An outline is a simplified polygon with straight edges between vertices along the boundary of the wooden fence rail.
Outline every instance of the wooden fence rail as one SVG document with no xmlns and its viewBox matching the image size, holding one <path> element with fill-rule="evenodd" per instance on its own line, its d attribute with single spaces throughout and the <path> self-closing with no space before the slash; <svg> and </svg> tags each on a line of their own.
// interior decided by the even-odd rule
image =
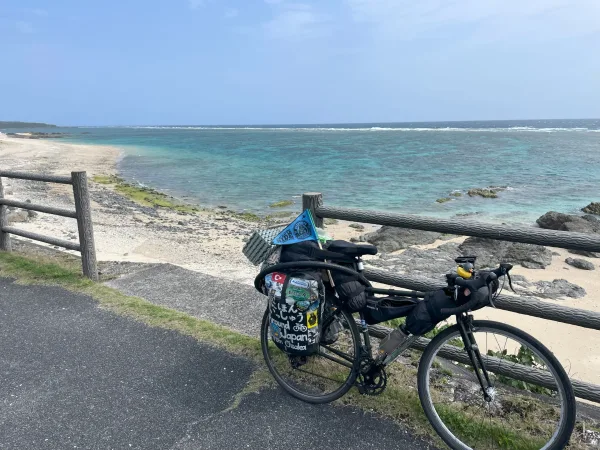
<svg viewBox="0 0 600 450">
<path fill-rule="evenodd" d="M 422 230 L 464 236 L 470 236 L 577 250 L 600 252 L 600 235 L 541 229 L 532 227 L 491 224 L 462 219 L 445 219 L 350 208 L 324 206 L 321 193 L 305 193 L 302 199 L 303 209 L 311 210 L 316 225 L 322 228 L 324 218 L 328 218 Z M 596 330 L 600 330 L 600 313 L 544 302 L 532 297 L 500 295 L 494 303 L 499 309 Z M 416 291 L 433 291 L 447 286 L 442 280 L 437 281 L 426 278 L 394 273 L 387 271 L 367 268 L 364 273 L 365 277 L 372 281 Z M 600 386 L 571 379 L 577 397 L 600 403 Z M 370 333 L 378 337 L 382 337 L 390 331 L 380 327 L 369 327 Z M 417 341 L 416 347 L 424 349 L 428 341 L 423 338 Z M 448 353 L 449 359 L 457 359 Z"/>
<path fill-rule="evenodd" d="M 72 172 L 70 177 L 33 174 L 29 173 L 8 171 L 0 171 L 0 251 L 12 251 L 10 238 L 11 234 L 81 252 L 82 266 L 84 275 L 93 280 L 98 280 L 98 275 L 89 197 L 86 172 Z M 1 177 L 72 185 L 75 203 L 75 211 L 42 205 L 38 205 L 4 198 L 4 190 Z M 8 225 L 8 206 L 76 219 L 78 227 L 79 243 L 72 242 L 19 229 Z"/>
</svg>

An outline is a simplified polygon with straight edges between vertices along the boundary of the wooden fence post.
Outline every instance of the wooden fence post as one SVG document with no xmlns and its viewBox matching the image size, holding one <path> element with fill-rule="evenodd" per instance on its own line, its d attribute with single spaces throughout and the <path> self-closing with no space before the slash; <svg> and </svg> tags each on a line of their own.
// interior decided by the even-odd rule
<svg viewBox="0 0 600 450">
<path fill-rule="evenodd" d="M 323 204 L 322 193 L 304 193 L 302 196 L 302 210 L 310 209 L 312 215 L 316 226 L 322 228 L 323 226 L 323 218 L 318 216 L 315 210 Z"/>
<path fill-rule="evenodd" d="M 79 235 L 79 239 L 81 250 L 81 256 L 84 275 L 97 282 L 98 275 L 92 222 L 89 195 L 86 172 L 73 172 L 71 173 Z"/>
<path fill-rule="evenodd" d="M 2 227 L 8 226 L 8 207 L 5 205 L 0 205 L 0 250 L 10 252 L 12 249 L 10 237 L 9 233 L 2 232 Z M 4 188 L 2 183 L 2 179 L 0 176 L 0 199 L 4 197 Z"/>
</svg>

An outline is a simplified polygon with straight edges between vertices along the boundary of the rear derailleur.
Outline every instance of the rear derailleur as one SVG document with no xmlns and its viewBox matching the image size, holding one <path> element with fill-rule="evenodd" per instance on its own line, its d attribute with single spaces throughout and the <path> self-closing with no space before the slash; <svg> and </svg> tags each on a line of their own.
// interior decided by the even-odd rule
<svg viewBox="0 0 600 450">
<path fill-rule="evenodd" d="M 384 366 L 375 362 L 372 358 L 365 356 L 362 357 L 360 365 L 360 372 L 357 378 L 356 385 L 360 393 L 364 395 L 374 396 L 379 395 L 385 390 L 387 383 L 387 375 Z"/>
</svg>

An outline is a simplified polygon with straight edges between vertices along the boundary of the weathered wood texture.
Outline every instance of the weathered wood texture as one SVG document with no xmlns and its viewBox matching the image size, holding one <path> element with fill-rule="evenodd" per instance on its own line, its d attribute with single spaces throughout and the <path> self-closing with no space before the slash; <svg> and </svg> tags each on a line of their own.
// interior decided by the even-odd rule
<svg viewBox="0 0 600 450">
<path fill-rule="evenodd" d="M 3 228 L 8 226 L 8 213 L 6 205 L 0 204 L 0 250 L 5 251 L 10 251 L 12 250 L 10 238 L 10 235 L 2 230 Z M 4 189 L 1 177 L 0 178 L 0 200 L 4 199 Z"/>
<path fill-rule="evenodd" d="M 317 227 L 323 227 L 323 217 L 318 215 L 316 212 L 317 209 L 323 205 L 322 193 L 305 193 L 302 197 L 302 210 L 304 211 L 307 209 L 311 211 L 314 220 Z"/>
<path fill-rule="evenodd" d="M 18 201 L 0 198 L 0 205 L 12 206 L 24 209 L 36 211 L 44 213 L 67 217 L 72 218 L 77 218 L 77 212 L 65 209 L 33 204 L 25 202 Z"/>
<path fill-rule="evenodd" d="M 554 379 L 549 372 L 522 365 L 504 361 L 499 358 L 484 355 L 483 358 L 487 368 L 491 371 L 523 381 L 532 383 L 549 388 L 555 388 Z M 595 402 L 600 403 L 600 386 L 574 379 L 570 379 L 576 396 L 580 398 Z M 470 361 L 465 351 L 451 346 L 445 345 L 440 350 L 438 355 L 446 359 L 470 365 Z M 369 334 L 380 339 L 388 335 L 393 330 L 380 325 L 369 326 Z M 412 347 L 423 352 L 427 346 L 431 342 L 428 338 L 421 337 L 416 340 Z"/>
<path fill-rule="evenodd" d="M 520 297 L 501 295 L 495 300 L 496 306 L 501 309 L 536 317 L 593 329 L 600 330 L 600 313 L 591 311 L 568 307 L 538 300 L 532 297 Z M 367 268 L 364 272 L 365 277 L 371 281 L 377 282 L 400 287 L 407 289 L 421 291 L 431 291 L 443 288 L 447 285 L 442 282 L 435 282 L 428 279 L 415 277 Z"/>
<path fill-rule="evenodd" d="M 0 177 L 14 178 L 28 180 L 44 182 L 50 182 L 62 184 L 72 184 L 71 177 L 65 176 L 44 175 L 27 173 L 23 172 L 9 171 L 0 171 Z"/>
<path fill-rule="evenodd" d="M 72 172 L 72 181 L 79 235 L 80 247 L 83 271 L 84 275 L 93 280 L 98 280 L 98 274 L 92 221 L 86 172 Z"/>
<path fill-rule="evenodd" d="M 80 245 L 77 243 L 64 240 L 43 235 L 18 229 L 13 227 L 2 227 L 3 231 L 12 234 L 23 237 L 42 242 L 66 248 L 71 250 L 80 251 Z"/>
<path fill-rule="evenodd" d="M 585 250 L 596 252 L 600 251 L 600 235 L 550 230 L 521 226 L 510 226 L 491 224 L 467 220 L 433 218 L 379 211 L 324 206 L 320 206 L 316 208 L 316 216 L 321 218 L 329 218 L 392 226 L 459 235 L 472 236 L 555 247 L 568 249 Z M 319 194 L 309 194 L 314 197 Z"/>
</svg>

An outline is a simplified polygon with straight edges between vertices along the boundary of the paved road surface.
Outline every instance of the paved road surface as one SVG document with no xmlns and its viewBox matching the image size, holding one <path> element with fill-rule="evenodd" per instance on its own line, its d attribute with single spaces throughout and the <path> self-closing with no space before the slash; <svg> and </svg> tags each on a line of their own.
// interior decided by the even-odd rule
<svg viewBox="0 0 600 450">
<path fill-rule="evenodd" d="M 313 406 L 295 400 L 277 389 L 247 396 L 238 408 L 225 412 L 235 395 L 244 387 L 253 369 L 251 362 L 216 349 L 175 332 L 153 328 L 98 308 L 93 299 L 53 287 L 17 285 L 0 277 L 0 449 L 62 449 L 75 448 L 98 449 L 272 449 L 291 448 L 314 449 L 423 449 L 427 446 L 390 421 L 350 408 L 327 405 Z M 221 301 L 219 292 L 211 292 L 212 298 Z"/>
</svg>

